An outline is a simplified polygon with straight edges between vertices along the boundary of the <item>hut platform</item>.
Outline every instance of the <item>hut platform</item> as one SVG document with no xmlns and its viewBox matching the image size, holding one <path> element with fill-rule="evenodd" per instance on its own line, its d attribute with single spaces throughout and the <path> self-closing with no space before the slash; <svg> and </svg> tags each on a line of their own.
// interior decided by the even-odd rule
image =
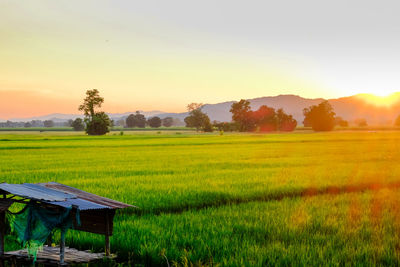
<svg viewBox="0 0 400 267">
<path fill-rule="evenodd" d="M 106 256 L 105 253 L 93 253 L 89 251 L 80 251 L 73 248 L 65 247 L 65 254 L 64 263 L 60 264 L 60 246 L 51 247 L 53 246 L 44 246 L 43 250 L 39 250 L 37 256 L 36 264 L 42 264 L 45 266 L 68 266 L 78 264 L 91 263 L 102 260 L 106 257 L 107 258 L 115 258 L 115 255 Z M 27 263 L 33 264 L 33 257 L 28 255 L 27 249 L 5 252 L 3 256 L 1 256 L 1 260 L 10 262 L 14 266 L 19 266 L 21 263 L 23 267 Z M 2 263 L 1 261 L 0 265 L 4 265 Z"/>
</svg>

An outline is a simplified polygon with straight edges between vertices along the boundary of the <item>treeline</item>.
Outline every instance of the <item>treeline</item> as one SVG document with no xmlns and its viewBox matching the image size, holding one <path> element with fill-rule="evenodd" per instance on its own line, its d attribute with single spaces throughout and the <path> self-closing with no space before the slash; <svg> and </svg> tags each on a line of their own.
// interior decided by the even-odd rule
<svg viewBox="0 0 400 267">
<path fill-rule="evenodd" d="M 297 122 L 292 115 L 286 114 L 283 109 L 276 110 L 273 108 L 264 105 L 255 111 L 251 110 L 250 102 L 242 99 L 238 102 L 232 104 L 230 111 L 232 114 L 232 122 L 219 122 L 215 121 L 211 124 L 208 115 L 201 111 L 202 104 L 193 103 L 188 106 L 189 116 L 185 118 L 186 126 L 196 128 L 197 131 L 202 130 L 206 132 L 210 132 L 217 128 L 220 131 L 232 131 L 249 132 L 254 131 L 261 132 L 284 131 L 292 131 L 297 127 Z"/>
<path fill-rule="evenodd" d="M 117 126 L 127 128 L 143 128 L 148 127 L 157 128 L 162 126 L 164 127 L 179 126 L 183 125 L 182 121 L 176 118 L 168 117 L 161 119 L 160 117 L 156 116 L 146 119 L 144 115 L 138 111 L 134 114 L 131 114 L 125 119 L 122 118 L 115 121 L 110 119 L 111 127 Z M 40 128 L 63 127 L 71 127 L 77 131 L 83 131 L 86 125 L 84 120 L 80 118 L 76 118 L 75 120 L 70 119 L 70 120 L 63 122 L 55 122 L 52 120 L 34 120 L 26 122 L 14 122 L 12 121 L 0 122 L 0 128 Z"/>
<path fill-rule="evenodd" d="M 17 122 L 9 121 L 9 120 L 5 122 L 0 122 L 0 128 L 22 128 L 41 127 L 70 127 L 72 122 L 72 120 L 70 120 L 66 122 L 55 122 L 52 120 L 43 120 L 45 121 L 39 120 L 33 120 L 26 122 Z"/>
<path fill-rule="evenodd" d="M 187 127 L 196 128 L 197 131 L 201 130 L 205 132 L 209 132 L 215 129 L 223 131 L 258 132 L 289 131 L 293 131 L 297 127 L 297 122 L 292 115 L 286 113 L 282 108 L 275 110 L 274 108 L 263 105 L 253 112 L 249 101 L 243 99 L 238 102 L 232 104 L 230 111 L 232 114 L 232 122 L 219 122 L 215 121 L 211 124 L 209 117 L 201 109 L 203 105 L 194 103 L 188 105 L 189 116 L 184 119 Z M 350 123 L 341 117 L 336 115 L 332 107 L 328 101 L 323 101 L 318 105 L 313 105 L 303 110 L 304 119 L 302 124 L 306 127 L 310 127 L 315 131 L 332 131 L 336 126 L 343 127 L 348 127 Z M 364 127 L 368 126 L 367 121 L 361 118 L 353 121 L 354 124 L 359 127 Z M 400 127 L 400 114 L 395 121 L 394 125 Z"/>
<path fill-rule="evenodd" d="M 275 110 L 274 108 L 263 105 L 256 110 L 252 110 L 249 101 L 243 99 L 231 105 L 232 122 L 211 122 L 209 116 L 202 111 L 203 104 L 199 103 L 190 103 L 187 108 L 189 114 L 184 120 L 186 127 L 194 128 L 198 131 L 211 132 L 215 130 L 224 131 L 257 132 L 292 131 L 296 128 L 297 122 L 292 115 L 286 113 L 282 108 Z M 86 97 L 78 109 L 84 113 L 84 119 L 79 118 L 65 122 L 55 122 L 51 120 L 33 120 L 29 122 L 0 122 L 0 128 L 61 127 L 71 127 L 77 131 L 81 131 L 85 130 L 88 135 L 103 135 L 110 131 L 111 127 L 116 126 L 127 128 L 144 128 L 148 126 L 152 128 L 180 126 L 182 122 L 178 118 L 167 117 L 162 119 L 157 116 L 147 118 L 138 111 L 134 114 L 130 114 L 127 118 L 122 118 L 116 121 L 111 120 L 105 112 L 96 110 L 96 108 L 100 108 L 104 100 L 99 94 L 98 89 L 86 90 Z M 304 126 L 309 127 L 316 131 L 331 131 L 335 126 L 348 127 L 349 123 L 336 115 L 332 107 L 328 101 L 323 101 L 318 105 L 314 105 L 304 109 L 303 112 L 304 118 L 303 122 Z M 355 122 L 358 126 L 367 126 L 366 119 L 360 119 Z M 395 126 L 400 126 L 400 114 L 395 121 Z"/>
<path fill-rule="evenodd" d="M 160 117 L 156 116 L 151 117 L 147 118 L 142 114 L 138 111 L 137 110 L 135 114 L 130 114 L 126 119 L 122 119 L 117 121 L 116 126 L 121 126 L 125 128 L 144 128 L 148 126 L 152 128 L 158 128 L 162 126 L 165 127 L 177 126 L 182 124 L 182 122 L 178 119 L 170 117 L 166 117 L 162 119 Z"/>
</svg>

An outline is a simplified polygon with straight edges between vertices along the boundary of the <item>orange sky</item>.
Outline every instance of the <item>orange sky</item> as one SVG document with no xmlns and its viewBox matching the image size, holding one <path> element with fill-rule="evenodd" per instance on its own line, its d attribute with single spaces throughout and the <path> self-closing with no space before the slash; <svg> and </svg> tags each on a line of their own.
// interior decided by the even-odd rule
<svg viewBox="0 0 400 267">
<path fill-rule="evenodd" d="M 97 88 L 105 99 L 104 110 L 111 113 L 141 110 L 160 110 L 168 112 L 183 112 L 189 102 L 213 103 L 283 94 L 295 94 L 310 98 L 332 98 L 363 93 L 386 95 L 400 90 L 400 54 L 398 48 L 400 44 L 398 6 L 396 1 L 383 5 L 378 2 L 356 0 L 350 2 L 342 0 L 328 2 L 315 0 L 297 1 L 257 1 L 252 4 L 246 2 L 223 0 L 217 1 L 207 0 L 194 2 L 181 0 L 159 1 L 90 0 L 84 1 L 67 0 L 17 1 L 6 0 L 0 2 L 0 119 L 41 115 L 52 113 L 79 113 L 77 107 L 83 98 L 87 89 Z"/>
</svg>

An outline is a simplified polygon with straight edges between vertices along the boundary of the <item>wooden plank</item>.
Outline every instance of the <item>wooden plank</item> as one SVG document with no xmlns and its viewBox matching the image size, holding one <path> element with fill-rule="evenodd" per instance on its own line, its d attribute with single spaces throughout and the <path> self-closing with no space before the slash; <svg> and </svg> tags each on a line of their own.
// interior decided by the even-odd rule
<svg viewBox="0 0 400 267">
<path fill-rule="evenodd" d="M 63 265 L 87 263 L 96 261 L 101 260 L 105 257 L 105 253 L 93 253 L 86 251 L 81 251 L 68 247 L 64 247 L 64 263 Z M 49 264 L 56 266 L 60 265 L 60 247 L 44 246 L 42 251 L 38 251 L 37 258 L 37 263 Z M 27 262 L 32 262 L 32 257 L 29 257 L 26 249 L 14 251 L 4 253 L 6 254 L 2 258 L 9 260 L 12 258 Z M 115 255 L 111 255 L 107 258 L 115 258 Z"/>
</svg>

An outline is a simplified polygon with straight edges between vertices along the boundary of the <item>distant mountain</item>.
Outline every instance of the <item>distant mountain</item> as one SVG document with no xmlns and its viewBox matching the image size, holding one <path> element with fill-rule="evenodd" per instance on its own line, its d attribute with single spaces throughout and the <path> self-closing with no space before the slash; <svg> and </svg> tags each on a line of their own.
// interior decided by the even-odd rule
<svg viewBox="0 0 400 267">
<path fill-rule="evenodd" d="M 25 122 L 35 120 L 52 120 L 55 122 L 64 122 L 70 120 L 68 119 L 84 118 L 83 114 L 69 114 L 55 113 L 54 113 L 46 115 L 26 118 L 15 118 L 9 119 L 9 121 L 18 122 Z M 111 117 L 109 118 L 114 119 L 125 118 L 131 114 L 133 114 L 137 111 L 133 112 L 117 113 L 106 113 Z M 153 111 L 139 111 L 140 113 L 145 115 L 147 117 L 156 116 L 154 115 L 160 114 L 164 114 L 165 112 L 157 110 Z"/>
<path fill-rule="evenodd" d="M 392 124 L 395 119 L 400 113 L 400 93 L 396 93 L 384 99 L 370 95 L 363 94 L 334 99 L 328 99 L 334 110 L 337 115 L 350 122 L 362 118 L 367 120 L 368 124 L 375 125 Z M 312 105 L 316 105 L 325 100 L 324 98 L 309 99 L 294 95 L 279 95 L 277 96 L 249 99 L 252 109 L 256 111 L 262 104 L 276 109 L 283 108 L 285 112 L 292 115 L 298 122 L 300 126 L 304 118 L 303 113 L 303 109 Z M 202 110 L 209 115 L 211 120 L 224 121 L 231 121 L 230 107 L 234 101 L 215 104 L 208 104 L 203 106 Z M 382 105 L 386 101 L 390 101 L 391 105 Z"/>
<path fill-rule="evenodd" d="M 366 119 L 369 125 L 374 125 L 391 124 L 400 113 L 400 93 L 396 93 L 385 99 L 381 99 L 367 94 L 363 94 L 328 100 L 333 107 L 337 115 L 350 122 L 359 119 Z M 316 105 L 323 101 L 323 98 L 308 99 L 295 95 L 279 95 L 249 99 L 252 109 L 256 111 L 262 104 L 276 109 L 283 108 L 287 114 L 292 114 L 301 126 L 303 119 L 303 109 L 312 105 Z M 229 112 L 231 105 L 236 101 L 230 101 L 214 104 L 205 104 L 202 108 L 203 112 L 207 113 L 212 121 L 231 121 L 231 113 Z M 55 113 L 48 115 L 28 118 L 10 119 L 12 121 L 50 120 L 57 122 L 62 122 L 84 116 L 77 114 L 63 114 Z M 158 116 L 161 118 L 170 117 L 180 119 L 182 122 L 188 114 L 187 112 L 179 113 L 168 113 L 156 110 L 154 111 L 139 111 L 147 117 Z M 128 112 L 124 113 L 108 113 L 113 120 L 125 119 L 128 115 L 136 112 Z M 381 105 L 385 101 L 390 101 L 392 105 Z"/>
</svg>

